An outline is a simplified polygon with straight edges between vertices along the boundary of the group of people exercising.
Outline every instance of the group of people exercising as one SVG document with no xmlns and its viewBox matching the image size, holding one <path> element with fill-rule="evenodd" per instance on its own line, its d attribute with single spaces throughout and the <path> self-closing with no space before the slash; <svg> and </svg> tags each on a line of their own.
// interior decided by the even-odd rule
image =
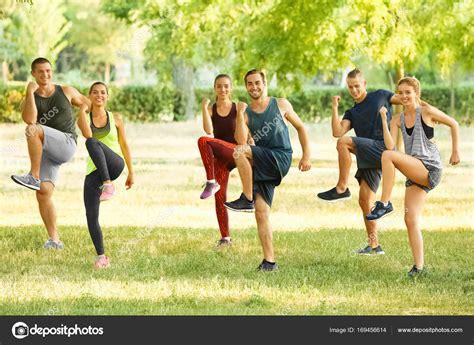
<svg viewBox="0 0 474 345">
<path fill-rule="evenodd" d="M 425 274 L 420 218 L 427 193 L 440 182 L 442 167 L 440 153 L 434 142 L 434 123 L 441 123 L 451 128 L 452 152 L 449 163 L 455 165 L 459 163 L 457 122 L 441 111 L 421 100 L 421 87 L 417 78 L 407 77 L 398 81 L 396 94 L 385 90 L 367 92 L 367 83 L 361 70 L 354 69 L 346 76 L 347 88 L 355 103 L 340 119 L 338 111 L 340 96 L 333 96 L 331 121 L 332 135 L 337 138 L 339 176 L 335 187 L 316 196 L 323 202 L 336 202 L 351 199 L 351 193 L 347 187 L 352 160 L 351 154 L 356 155 L 357 167 L 356 178 L 359 184 L 359 203 L 368 237 L 368 245 L 356 252 L 362 255 L 379 255 L 385 253 L 378 241 L 376 220 L 393 212 L 390 196 L 393 188 L 396 168 L 406 176 L 405 218 L 414 264 L 408 274 L 411 278 Z M 231 246 L 228 211 L 254 212 L 264 257 L 257 270 L 265 272 L 279 270 L 273 252 L 272 229 L 269 218 L 275 189 L 290 170 L 293 152 L 287 124 L 294 125 L 303 152 L 297 168 L 302 171 L 311 170 L 310 143 L 306 127 L 287 99 L 268 96 L 266 76 L 262 70 L 252 69 L 245 74 L 244 81 L 251 103 L 232 102 L 232 78 L 226 74 L 219 74 L 214 81 L 215 103 L 204 97 L 202 104 L 203 128 L 207 135 L 197 140 L 207 180 L 200 199 L 215 198 L 215 207 L 221 237 L 217 244 L 218 249 Z M 62 249 L 64 245 L 59 239 L 56 223 L 56 213 L 52 198 L 60 165 L 70 160 L 76 151 L 77 139 L 72 106 L 79 107 L 78 126 L 86 140 L 88 154 L 84 185 L 84 202 L 89 231 L 97 253 L 94 267 L 103 268 L 110 266 L 110 258 L 105 255 L 102 232 L 99 222 L 99 202 L 109 200 L 115 193 L 114 180 L 118 178 L 127 165 L 126 189 L 131 188 L 134 183 L 133 166 L 122 117 L 107 110 L 108 90 L 104 83 L 96 82 L 91 85 L 88 98 L 72 87 L 53 84 L 51 63 L 46 58 L 36 58 L 31 65 L 31 73 L 36 81 L 28 84 L 26 98 L 22 104 L 22 117 L 27 124 L 26 135 L 31 166 L 27 175 L 12 175 L 13 181 L 36 191 L 40 213 L 49 235 L 44 248 Z M 227 201 L 227 188 L 230 172 L 237 167 L 242 185 L 242 193 L 237 200 Z M 395 151 L 399 129 L 403 138 L 405 153 Z M 403 105 L 403 111 L 393 116 L 391 104 Z M 375 201 L 375 194 L 382 179 L 382 195 L 380 201 Z M 353 128 L 356 136 L 345 135 Z"/>
</svg>

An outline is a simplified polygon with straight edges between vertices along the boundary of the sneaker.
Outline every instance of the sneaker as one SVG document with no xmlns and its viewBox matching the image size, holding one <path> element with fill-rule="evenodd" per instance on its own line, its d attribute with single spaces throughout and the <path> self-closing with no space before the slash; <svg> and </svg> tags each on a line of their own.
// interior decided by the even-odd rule
<svg viewBox="0 0 474 345">
<path fill-rule="evenodd" d="M 366 217 L 367 220 L 371 221 L 375 220 L 380 219 L 390 214 L 394 211 L 393 206 L 390 201 L 388 202 L 387 206 L 383 206 L 385 205 L 380 201 L 375 201 L 375 206 L 371 211 Z"/>
<path fill-rule="evenodd" d="M 107 256 L 103 255 L 105 256 L 98 256 L 96 259 L 94 264 L 95 268 L 101 269 L 102 268 L 106 268 L 110 266 L 110 260 Z"/>
<path fill-rule="evenodd" d="M 227 248 L 232 246 L 232 241 L 233 240 L 229 239 L 222 238 L 217 242 L 216 249 L 220 249 Z"/>
<path fill-rule="evenodd" d="M 384 255 L 385 253 L 381 246 L 379 245 L 375 248 L 373 248 L 373 254 L 378 255 Z"/>
<path fill-rule="evenodd" d="M 263 259 L 262 263 L 257 267 L 257 271 L 262 271 L 260 272 L 267 271 L 277 271 L 279 268 L 276 262 L 275 263 L 271 263 L 264 259 Z"/>
<path fill-rule="evenodd" d="M 369 245 L 366 246 L 366 247 L 357 251 L 356 254 L 361 255 L 370 255 L 368 256 L 375 255 L 384 255 L 385 253 L 380 245 L 376 246 L 378 247 L 373 248 Z"/>
<path fill-rule="evenodd" d="M 206 199 L 211 197 L 220 190 L 220 185 L 216 182 L 206 182 L 204 190 L 201 194 L 200 197 L 200 199 Z"/>
<path fill-rule="evenodd" d="M 56 242 L 50 238 L 45 242 L 44 247 L 46 249 L 64 249 L 64 244 L 60 241 Z"/>
<path fill-rule="evenodd" d="M 29 173 L 25 175 L 11 175 L 11 179 L 15 182 L 30 189 L 39 191 L 40 189 L 40 183 L 41 181 L 32 176 L 31 173 Z"/>
<path fill-rule="evenodd" d="M 412 269 L 408 272 L 408 276 L 411 278 L 415 278 L 425 274 L 426 272 L 425 268 L 419 269 L 415 266 L 417 265 L 413 265 Z"/>
<path fill-rule="evenodd" d="M 225 202 L 224 205 L 227 209 L 238 212 L 254 212 L 255 208 L 255 204 L 254 201 L 250 201 L 246 198 L 244 194 L 242 193 L 240 197 L 236 200 L 231 202 Z"/>
<path fill-rule="evenodd" d="M 332 188 L 332 189 L 325 192 L 319 193 L 317 195 L 318 198 L 326 202 L 334 202 L 347 200 L 351 199 L 351 194 L 348 188 L 342 193 L 338 193 L 336 189 L 336 187 Z"/>
<path fill-rule="evenodd" d="M 113 184 L 105 184 L 101 186 L 102 192 L 100 196 L 100 201 L 106 201 L 112 198 L 115 194 L 115 188 Z"/>
</svg>

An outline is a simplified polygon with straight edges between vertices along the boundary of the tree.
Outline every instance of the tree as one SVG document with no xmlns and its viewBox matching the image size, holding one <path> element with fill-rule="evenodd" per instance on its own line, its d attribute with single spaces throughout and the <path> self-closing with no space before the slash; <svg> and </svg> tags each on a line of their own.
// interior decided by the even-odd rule
<svg viewBox="0 0 474 345">
<path fill-rule="evenodd" d="M 124 23 L 101 11 L 101 7 L 100 0 L 93 0 L 86 2 L 78 2 L 68 5 L 68 10 L 66 15 L 72 24 L 68 37 L 70 44 L 77 50 L 85 52 L 88 58 L 87 63 L 97 69 L 97 66 L 103 66 L 103 78 L 106 83 L 109 83 L 111 78 L 111 66 L 116 63 L 117 58 L 121 57 L 127 49 L 131 34 L 127 27 Z"/>
<path fill-rule="evenodd" d="M 71 26 L 64 16 L 65 8 L 63 1 L 59 0 L 39 0 L 30 5 L 29 3 L 13 4 L 9 23 L 4 29 L 10 43 L 14 45 L 19 57 L 22 61 L 24 66 L 29 69 L 29 65 L 33 59 L 40 56 L 47 57 L 50 61 L 55 62 L 59 53 L 68 43 L 65 37 Z"/>
</svg>

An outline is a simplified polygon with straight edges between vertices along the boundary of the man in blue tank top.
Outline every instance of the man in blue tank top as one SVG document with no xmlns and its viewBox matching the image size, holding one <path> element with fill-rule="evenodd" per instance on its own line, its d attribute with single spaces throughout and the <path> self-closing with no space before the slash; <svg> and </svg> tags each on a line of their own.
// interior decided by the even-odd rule
<svg viewBox="0 0 474 345">
<path fill-rule="evenodd" d="M 12 180 L 25 187 L 35 190 L 41 216 L 47 230 L 49 237 L 44 246 L 45 248 L 62 249 L 64 244 L 59 240 L 56 223 L 56 211 L 52 200 L 52 196 L 57 180 L 60 165 L 70 160 L 75 152 L 77 135 L 75 129 L 75 120 L 72 113 L 72 105 L 80 107 L 83 103 L 90 105 L 90 101 L 73 87 L 56 85 L 52 83 L 53 74 L 51 64 L 46 58 L 36 58 L 31 65 L 31 73 L 35 80 L 27 85 L 26 97 L 21 106 L 23 119 L 27 126 L 25 131 L 30 161 L 30 172 L 25 175 L 11 175 Z"/>
<path fill-rule="evenodd" d="M 307 171 L 311 168 L 309 139 L 304 124 L 294 111 L 290 102 L 283 98 L 278 99 L 267 95 L 267 87 L 264 73 L 259 70 L 250 70 L 246 75 L 244 79 L 251 102 L 248 108 L 245 103 L 239 102 L 237 110 L 235 138 L 238 144 L 234 151 L 234 158 L 242 181 L 243 191 L 239 199 L 224 204 L 228 209 L 241 212 L 255 212 L 258 232 L 263 250 L 264 259 L 258 267 L 259 271 L 273 271 L 279 268 L 274 259 L 272 239 L 272 229 L 269 218 L 275 187 L 279 185 L 284 176 L 288 173 L 292 160 L 292 149 L 288 131 L 287 122 L 291 123 L 297 131 L 302 148 L 303 156 L 298 165 L 300 171 Z M 247 145 L 249 134 L 253 139 L 256 145 Z"/>
</svg>

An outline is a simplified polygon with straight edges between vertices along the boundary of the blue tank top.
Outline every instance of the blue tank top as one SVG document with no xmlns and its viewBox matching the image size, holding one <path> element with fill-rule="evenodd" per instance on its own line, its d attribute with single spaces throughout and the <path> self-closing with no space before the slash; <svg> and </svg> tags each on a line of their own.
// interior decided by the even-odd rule
<svg viewBox="0 0 474 345">
<path fill-rule="evenodd" d="M 276 150 L 292 153 L 292 149 L 289 134 L 288 128 L 279 110 L 276 98 L 271 97 L 269 104 L 263 113 L 258 113 L 254 111 L 250 107 L 247 107 L 246 112 L 248 116 L 248 126 L 250 130 L 256 146 L 261 146 Z"/>
</svg>

